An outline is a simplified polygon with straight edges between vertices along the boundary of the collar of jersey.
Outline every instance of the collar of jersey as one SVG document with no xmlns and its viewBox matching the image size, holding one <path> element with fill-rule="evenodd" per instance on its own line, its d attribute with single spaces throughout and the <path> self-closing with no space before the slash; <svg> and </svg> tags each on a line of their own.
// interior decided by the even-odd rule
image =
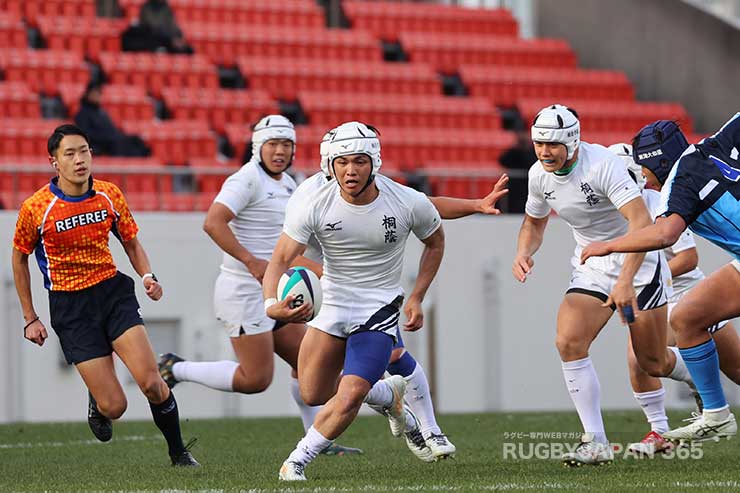
<svg viewBox="0 0 740 493">
<path fill-rule="evenodd" d="M 579 160 L 577 159 L 573 164 L 566 168 L 562 168 L 559 170 L 552 172 L 557 176 L 562 176 L 560 177 L 566 176 L 572 172 L 578 164 Z"/>
<path fill-rule="evenodd" d="M 69 196 L 64 193 L 58 185 L 58 177 L 52 178 L 50 184 L 50 189 L 52 193 L 61 199 L 68 202 L 80 202 L 94 196 L 96 192 L 93 188 L 93 179 L 91 175 L 88 180 L 89 188 L 87 192 L 80 196 Z"/>
</svg>

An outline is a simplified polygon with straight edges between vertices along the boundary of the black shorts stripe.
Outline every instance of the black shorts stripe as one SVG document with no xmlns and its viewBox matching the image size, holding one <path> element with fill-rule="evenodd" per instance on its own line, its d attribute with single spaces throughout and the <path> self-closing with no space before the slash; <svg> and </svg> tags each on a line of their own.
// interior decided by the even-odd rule
<svg viewBox="0 0 740 493">
<path fill-rule="evenodd" d="M 363 324 L 359 326 L 356 330 L 352 331 L 353 334 L 356 333 L 368 331 L 382 331 L 396 325 L 400 316 L 400 308 L 403 302 L 403 296 L 398 295 L 390 304 L 384 306 L 377 311 Z M 395 339 L 395 334 L 391 336 Z"/>
<path fill-rule="evenodd" d="M 661 262 L 658 260 L 653 277 L 648 285 L 644 287 L 637 297 L 638 308 L 641 310 L 649 310 L 657 308 L 665 304 L 665 300 L 661 303 L 660 303 L 663 292 L 663 284 L 661 278 Z"/>
<path fill-rule="evenodd" d="M 606 302 L 608 298 L 608 295 L 604 293 L 592 290 L 581 288 L 571 288 L 566 291 L 566 295 L 568 294 L 575 293 L 582 294 L 594 297 L 602 301 L 602 302 Z M 613 311 L 616 306 L 612 305 L 611 307 Z"/>
</svg>

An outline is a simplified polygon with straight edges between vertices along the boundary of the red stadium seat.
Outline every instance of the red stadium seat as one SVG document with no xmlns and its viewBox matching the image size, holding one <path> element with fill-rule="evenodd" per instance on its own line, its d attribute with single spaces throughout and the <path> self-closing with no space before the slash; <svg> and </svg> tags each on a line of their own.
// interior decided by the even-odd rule
<svg viewBox="0 0 740 493">
<path fill-rule="evenodd" d="M 0 82 L 0 117 L 5 118 L 40 118 L 41 115 L 38 95 L 34 94 L 26 84 L 21 82 Z"/>
<path fill-rule="evenodd" d="M 500 128 L 500 118 L 495 108 L 485 98 L 464 98 L 440 96 L 377 94 L 300 92 L 298 97 L 312 124 L 331 128 L 349 117 L 383 127 L 420 127 L 493 129 Z"/>
<path fill-rule="evenodd" d="M 89 72 L 81 54 L 70 52 L 62 52 L 51 50 L 29 50 L 0 50 L 0 68 L 4 70 L 6 80 L 25 82 L 35 92 L 48 88 L 54 88 L 60 83 L 71 83 L 86 84 L 89 78 Z"/>
<path fill-rule="evenodd" d="M 270 93 L 273 97 L 285 99 L 295 99 L 298 92 L 307 91 L 358 93 L 407 94 L 441 94 L 441 85 L 435 72 L 426 64 L 400 64 L 394 63 L 346 60 L 341 63 L 329 63 L 321 59 L 283 59 L 256 57 L 242 57 L 238 59 L 240 70 L 248 80 L 250 88 L 261 89 Z"/>
<path fill-rule="evenodd" d="M 550 66 L 555 64 L 559 67 L 576 67 L 576 56 L 566 41 L 550 39 L 523 39 L 507 37 L 483 35 L 424 33 L 405 32 L 399 35 L 402 45 L 409 55 L 412 62 L 420 62 L 427 63 L 442 71 L 456 71 L 459 66 L 467 65 Z"/>
<path fill-rule="evenodd" d="M 164 163 L 178 165 L 186 164 L 191 158 L 199 158 L 212 157 L 216 155 L 216 142 L 206 122 L 192 121 L 167 120 L 162 122 L 144 121 L 124 122 L 122 126 L 127 133 L 134 133 L 142 137 L 150 147 L 154 156 Z"/>
<path fill-rule="evenodd" d="M 94 22 L 81 22 L 77 17 L 50 17 L 40 16 L 36 18 L 36 23 L 44 36 L 50 49 L 74 51 L 97 60 L 101 52 L 115 52 L 120 51 L 120 40 L 122 32 L 127 28 L 127 22 L 122 19 L 111 19 L 95 18 Z"/>
<path fill-rule="evenodd" d="M 177 55 L 158 53 L 103 53 L 100 58 L 101 65 L 113 84 L 138 86 L 146 88 L 155 96 L 159 96 L 165 87 L 218 88 L 219 84 L 216 68 L 205 57 L 198 55 Z"/>
<path fill-rule="evenodd" d="M 129 120 L 146 120 L 154 118 L 154 107 L 144 87 L 113 85 L 103 85 L 102 106 L 116 123 Z M 85 84 L 59 84 L 57 88 L 59 94 L 68 110 L 69 116 L 74 116 L 79 108 L 80 101 L 85 89 Z"/>
<path fill-rule="evenodd" d="M 542 98 L 548 97 L 556 99 L 561 97 L 587 99 L 634 100 L 634 89 L 623 72 L 600 70 L 587 70 L 575 68 L 554 69 L 541 67 L 522 67 L 466 65 L 460 67 L 460 76 L 472 95 L 489 97 L 494 104 L 505 106 L 513 106 L 518 99 L 535 97 Z"/>
<path fill-rule="evenodd" d="M 500 9 L 475 9 L 416 3 L 410 4 L 385 2 L 381 4 L 377 2 L 346 0 L 342 2 L 343 10 L 355 28 L 371 31 L 383 39 L 396 40 L 399 33 L 410 31 L 425 31 L 431 33 L 489 34 L 515 37 L 518 31 L 516 21 L 508 10 Z"/>
<path fill-rule="evenodd" d="M 278 102 L 271 99 L 267 92 L 259 90 L 233 90 L 198 88 L 166 88 L 161 92 L 165 102 L 176 120 L 199 120 L 209 122 L 212 128 L 223 129 L 226 124 L 245 124 L 257 121 L 262 115 L 280 112 Z"/>
<path fill-rule="evenodd" d="M 27 37 L 23 23 L 21 21 L 19 16 L 10 12 L 0 12 L 0 46 L 9 48 L 24 49 L 28 47 Z"/>
</svg>

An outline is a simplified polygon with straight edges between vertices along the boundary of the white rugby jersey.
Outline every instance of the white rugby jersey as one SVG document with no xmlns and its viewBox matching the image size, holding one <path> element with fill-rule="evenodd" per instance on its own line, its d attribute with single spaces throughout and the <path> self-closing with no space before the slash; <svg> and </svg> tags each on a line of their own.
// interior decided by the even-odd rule
<svg viewBox="0 0 740 493">
<path fill-rule="evenodd" d="M 341 197 L 339 185 L 333 180 L 323 186 L 301 207 L 288 208 L 283 232 L 300 243 L 306 244 L 312 235 L 316 236 L 324 255 L 324 275 L 321 279 L 338 286 L 343 286 L 401 291 L 401 274 L 406 240 L 411 232 L 421 240 L 426 239 L 441 226 L 441 219 L 436 209 L 425 195 L 382 176 L 378 175 L 375 182 L 379 190 L 379 195 L 372 203 L 365 205 L 351 205 Z"/>
<path fill-rule="evenodd" d="M 679 276 L 673 278 L 672 282 L 673 286 L 673 296 L 670 300 L 676 300 L 685 292 L 689 290 L 705 277 L 703 271 L 698 267 Z M 674 245 L 663 250 L 668 261 L 672 259 L 680 252 L 692 248 L 696 248 L 696 245 L 693 234 L 688 228 L 680 236 Z M 653 190 L 643 190 L 643 197 L 653 218 L 658 217 L 661 204 L 661 194 Z"/>
<path fill-rule="evenodd" d="M 288 200 L 296 188 L 295 180 L 284 172 L 278 181 L 269 176 L 256 161 L 252 160 L 228 177 L 214 201 L 223 204 L 236 215 L 229 225 L 239 243 L 257 258 L 269 260 L 282 230 Z M 224 252 L 221 270 L 235 274 L 251 276 L 245 265 Z"/>
<path fill-rule="evenodd" d="M 328 183 L 327 177 L 320 171 L 304 180 L 297 188 L 291 196 L 287 204 L 287 208 L 303 207 L 318 191 L 323 186 Z M 306 249 L 303 255 L 310 260 L 323 265 L 323 254 L 321 250 L 321 246 L 313 234 L 308 241 Z"/>
<path fill-rule="evenodd" d="M 600 145 L 581 142 L 578 159 L 575 167 L 568 175 L 560 176 L 545 171 L 538 160 L 530 169 L 528 183 L 529 191 L 525 210 L 528 215 L 537 218 L 544 218 L 553 210 L 571 226 L 577 245 L 575 254 L 578 258 L 582 248 L 594 241 L 608 241 L 628 233 L 628 223 L 618 209 L 632 200 L 640 196 L 640 190 L 629 175 L 621 159 Z"/>
</svg>

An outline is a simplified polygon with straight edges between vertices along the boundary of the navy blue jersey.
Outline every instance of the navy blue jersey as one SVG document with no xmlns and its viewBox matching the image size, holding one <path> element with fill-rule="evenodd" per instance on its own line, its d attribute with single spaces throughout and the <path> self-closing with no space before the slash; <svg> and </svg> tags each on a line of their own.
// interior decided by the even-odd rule
<svg viewBox="0 0 740 493">
<path fill-rule="evenodd" d="M 740 114 L 739 112 L 716 133 L 695 145 L 689 146 L 673 167 L 663 187 L 661 205 L 659 209 L 660 215 L 679 214 L 693 232 L 711 241 L 733 255 L 740 260 L 740 164 L 738 153 L 740 149 Z"/>
</svg>

